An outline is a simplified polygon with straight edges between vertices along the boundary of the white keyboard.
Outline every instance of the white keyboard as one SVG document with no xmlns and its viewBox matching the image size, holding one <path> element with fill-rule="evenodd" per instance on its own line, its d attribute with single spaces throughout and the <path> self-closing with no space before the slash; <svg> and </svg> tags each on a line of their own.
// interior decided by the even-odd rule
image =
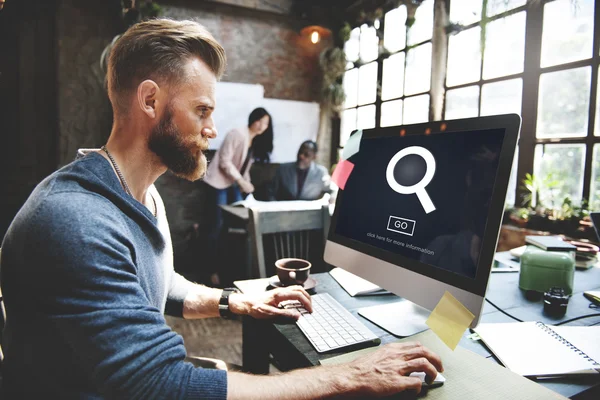
<svg viewBox="0 0 600 400">
<path fill-rule="evenodd" d="M 317 352 L 321 353 L 341 348 L 363 344 L 379 345 L 382 341 L 360 321 L 349 312 L 327 293 L 311 295 L 312 301 L 313 313 L 310 313 L 302 307 L 298 307 L 291 304 L 285 306 L 293 306 L 301 312 L 301 317 L 297 320 L 296 324 L 311 343 Z"/>
</svg>

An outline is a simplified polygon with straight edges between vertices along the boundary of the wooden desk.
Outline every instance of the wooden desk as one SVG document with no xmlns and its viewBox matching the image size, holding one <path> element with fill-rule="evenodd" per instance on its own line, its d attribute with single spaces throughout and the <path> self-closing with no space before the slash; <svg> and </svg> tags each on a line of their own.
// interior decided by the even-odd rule
<svg viewBox="0 0 600 400">
<path fill-rule="evenodd" d="M 342 354 L 345 351 L 335 351 L 322 355 L 318 354 L 294 323 L 274 323 L 243 318 L 243 361 L 244 369 L 256 373 L 268 373 L 271 354 L 278 367 L 285 370 L 319 365 L 319 360 Z M 515 317 L 530 321 L 542 321 L 548 324 L 553 324 L 582 315 L 598 312 L 588 308 L 589 302 L 582 294 L 583 291 L 600 289 L 600 267 L 575 273 L 574 294 L 570 300 L 566 315 L 561 318 L 549 317 L 543 314 L 543 305 L 541 300 L 528 300 L 518 286 L 518 273 L 493 273 L 488 286 L 487 297 L 498 306 Z M 327 273 L 312 275 L 318 282 L 315 293 L 328 293 L 356 316 L 359 308 L 398 301 L 398 297 L 391 295 L 352 297 Z M 540 381 L 540 384 L 565 396 L 578 399 L 597 399 L 600 392 L 600 378 L 596 375 L 589 377 L 562 378 Z M 459 345 L 485 357 L 496 359 L 481 342 L 466 338 L 471 333 L 466 331 Z M 483 311 L 482 322 L 512 322 L 513 320 L 498 311 L 486 302 Z M 268 284 L 268 278 L 235 283 L 241 290 L 246 292 L 265 290 Z M 362 317 L 357 317 L 381 339 L 383 344 L 396 341 L 397 338 Z M 579 320 L 569 325 L 591 325 L 600 323 L 600 317 Z"/>
</svg>

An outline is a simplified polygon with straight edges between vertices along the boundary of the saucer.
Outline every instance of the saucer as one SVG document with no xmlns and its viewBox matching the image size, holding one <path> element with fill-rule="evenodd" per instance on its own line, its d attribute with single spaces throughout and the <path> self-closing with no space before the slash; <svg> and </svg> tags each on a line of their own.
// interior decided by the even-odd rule
<svg viewBox="0 0 600 400">
<path fill-rule="evenodd" d="M 316 287 L 317 282 L 314 278 L 309 276 L 302 286 L 306 290 L 310 290 Z M 280 287 L 285 287 L 280 281 L 277 275 L 275 275 L 269 279 L 269 285 L 273 287 L 279 288 Z"/>
</svg>

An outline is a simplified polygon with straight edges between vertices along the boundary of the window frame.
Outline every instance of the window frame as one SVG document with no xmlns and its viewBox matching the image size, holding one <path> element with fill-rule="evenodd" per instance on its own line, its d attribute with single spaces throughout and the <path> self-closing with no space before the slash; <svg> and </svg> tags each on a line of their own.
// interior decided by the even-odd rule
<svg viewBox="0 0 600 400">
<path fill-rule="evenodd" d="M 600 136 L 594 136 L 598 85 L 598 69 L 600 65 L 599 45 L 600 41 L 600 1 L 595 0 L 594 9 L 594 26 L 591 58 L 541 68 L 541 60 L 544 6 L 556 0 L 543 0 L 528 9 L 526 21 L 525 54 L 525 64 L 523 80 L 522 114 L 521 140 L 519 146 L 519 154 L 517 178 L 517 182 L 523 182 L 527 173 L 533 174 L 535 147 L 539 145 L 560 144 L 585 144 L 583 178 L 582 201 L 590 201 L 590 194 L 593 160 L 593 150 L 594 144 L 600 143 Z M 536 138 L 537 126 L 540 79 L 541 75 L 545 73 L 563 71 L 586 66 L 592 67 L 591 76 L 590 99 L 588 113 L 588 130 L 586 136 L 582 137 L 548 138 Z M 528 193 L 521 185 L 517 185 L 516 192 L 517 200 L 516 207 L 520 206 L 520 200 Z"/>
</svg>

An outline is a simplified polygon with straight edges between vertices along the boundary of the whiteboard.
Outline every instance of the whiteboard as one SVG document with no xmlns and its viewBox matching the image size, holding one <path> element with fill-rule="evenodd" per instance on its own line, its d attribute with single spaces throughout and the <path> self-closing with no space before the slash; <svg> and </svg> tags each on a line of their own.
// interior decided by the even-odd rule
<svg viewBox="0 0 600 400">
<path fill-rule="evenodd" d="M 261 104 L 271 115 L 273 120 L 274 134 L 274 146 L 271 158 L 271 163 L 282 163 L 296 161 L 298 149 L 303 141 L 310 140 L 316 141 L 319 128 L 319 122 L 320 108 L 318 103 L 265 98 Z"/>
<path fill-rule="evenodd" d="M 218 149 L 227 133 L 233 129 L 247 127 L 249 114 L 257 107 L 264 107 L 272 117 L 274 130 L 274 148 L 271 157 L 271 163 L 282 163 L 295 161 L 299 147 L 306 140 L 316 140 L 319 127 L 320 108 L 318 103 L 276 99 L 264 98 L 264 87 L 259 84 L 253 84 L 222 82 L 218 82 L 216 88 L 216 106 L 213 117 L 218 134 L 216 139 L 210 140 L 209 148 L 214 150 Z"/>
<path fill-rule="evenodd" d="M 216 107 L 213 114 L 213 118 L 218 134 L 216 138 L 209 141 L 209 149 L 218 149 L 227 133 L 233 129 L 247 127 L 249 114 L 262 103 L 264 96 L 264 87 L 259 84 L 251 84 L 224 82 L 217 82 L 215 98 L 216 100 Z"/>
</svg>

